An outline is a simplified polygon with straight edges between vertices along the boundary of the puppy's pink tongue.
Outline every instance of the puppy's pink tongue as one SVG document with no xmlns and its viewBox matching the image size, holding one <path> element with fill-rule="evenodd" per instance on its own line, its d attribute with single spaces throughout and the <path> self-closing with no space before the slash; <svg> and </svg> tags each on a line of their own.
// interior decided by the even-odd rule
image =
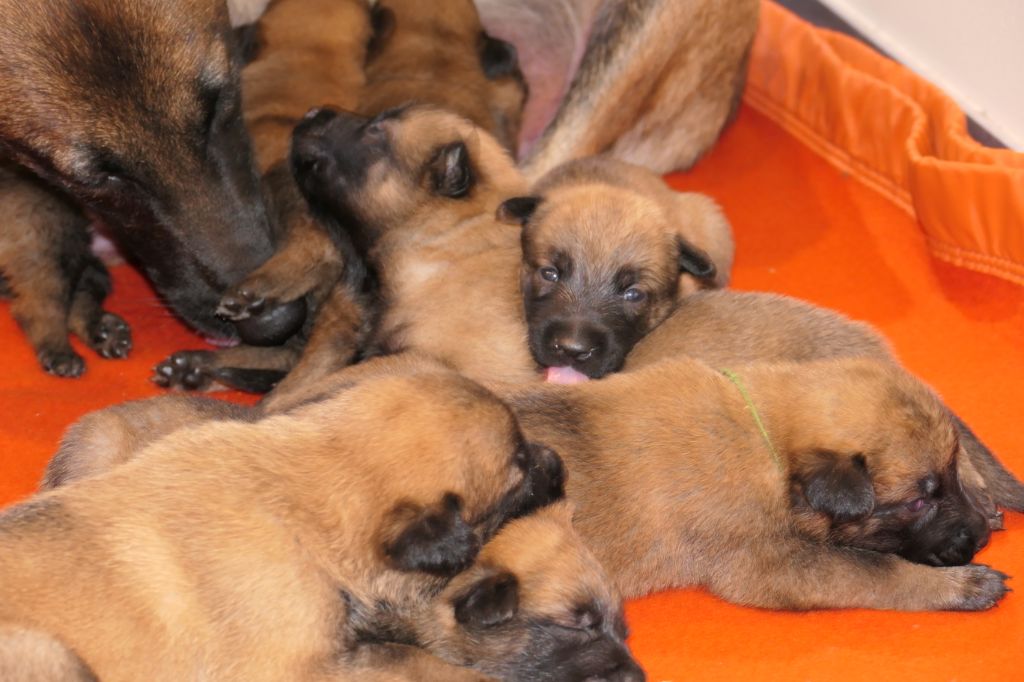
<svg viewBox="0 0 1024 682">
<path fill-rule="evenodd" d="M 569 385 L 589 381 L 589 377 L 577 371 L 571 367 L 566 366 L 564 367 L 548 367 L 546 371 L 545 381 L 550 383 L 559 384 L 565 384 Z"/>
</svg>

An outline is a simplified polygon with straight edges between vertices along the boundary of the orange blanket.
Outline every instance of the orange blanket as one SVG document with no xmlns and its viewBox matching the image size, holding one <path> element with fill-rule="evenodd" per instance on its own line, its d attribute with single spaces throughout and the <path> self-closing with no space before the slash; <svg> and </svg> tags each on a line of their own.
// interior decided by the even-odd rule
<svg viewBox="0 0 1024 682">
<path fill-rule="evenodd" d="M 747 102 L 719 144 L 692 172 L 669 178 L 674 187 L 708 193 L 720 201 L 733 222 L 738 242 L 735 288 L 778 291 L 798 296 L 874 323 L 888 336 L 906 365 L 928 381 L 1018 475 L 1024 477 L 1024 434 L 1019 417 L 1024 399 L 1024 287 L 937 261 L 930 252 L 1018 280 L 1024 258 L 1024 185 L 1020 181 L 1021 154 L 977 150 L 962 133 L 962 122 L 938 93 L 924 94 L 929 114 L 897 91 L 901 84 L 925 93 L 926 85 L 841 37 L 816 31 L 767 3 L 755 53 Z M 1018 679 L 1024 666 L 1024 599 L 1019 588 L 991 612 L 915 614 L 858 611 L 795 613 L 766 612 L 728 605 L 699 590 L 671 591 L 628 604 L 632 646 L 651 680 L 959 679 L 976 681 Z M 114 271 L 116 290 L 109 305 L 133 324 L 137 349 L 127 362 L 102 361 L 78 345 L 90 366 L 80 381 L 45 377 L 5 308 L 0 305 L 0 357 L 6 362 L 0 380 L 0 505 L 30 495 L 64 428 L 80 415 L 113 402 L 159 394 L 146 380 L 153 365 L 173 350 L 202 344 L 164 311 L 136 272 L 122 266 Z M 1024 578 L 1024 515 L 1008 513 L 1005 532 L 996 534 L 977 560 Z M 849 110 L 833 108 L 851 84 L 881 92 L 880 101 L 857 100 Z M 862 69 L 886 72 L 882 83 L 849 68 L 849 57 Z M 908 128 L 876 124 L 888 115 L 907 123 Z"/>
</svg>

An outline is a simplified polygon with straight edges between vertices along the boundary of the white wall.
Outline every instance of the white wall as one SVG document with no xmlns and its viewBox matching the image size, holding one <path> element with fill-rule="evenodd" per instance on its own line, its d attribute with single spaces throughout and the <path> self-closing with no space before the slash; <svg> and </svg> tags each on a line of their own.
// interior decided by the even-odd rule
<svg viewBox="0 0 1024 682">
<path fill-rule="evenodd" d="M 1024 0 L 820 0 L 826 5 L 892 56 L 949 93 L 965 111 L 1009 147 L 1024 152 Z"/>
</svg>

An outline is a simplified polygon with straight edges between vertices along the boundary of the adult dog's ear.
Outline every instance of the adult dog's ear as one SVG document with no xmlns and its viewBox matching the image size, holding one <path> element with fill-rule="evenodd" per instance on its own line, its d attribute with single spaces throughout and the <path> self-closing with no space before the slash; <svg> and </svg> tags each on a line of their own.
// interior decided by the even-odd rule
<svg viewBox="0 0 1024 682">
<path fill-rule="evenodd" d="M 394 11 L 377 3 L 371 10 L 370 16 L 371 24 L 371 36 L 367 48 L 365 61 L 369 63 L 382 51 L 393 35 L 396 23 Z"/>
<path fill-rule="evenodd" d="M 474 561 L 481 546 L 472 528 L 466 523 L 461 514 L 462 502 L 458 495 L 447 492 L 438 504 L 426 507 L 409 503 L 398 505 L 389 513 L 381 532 L 383 553 L 388 563 L 396 569 L 406 571 L 420 571 L 443 577 L 451 577 L 465 569 Z"/>
<path fill-rule="evenodd" d="M 511 224 L 525 225 L 534 214 L 542 199 L 540 196 L 521 196 L 511 198 L 504 201 L 498 208 L 496 214 L 496 219 L 501 222 Z"/>
<path fill-rule="evenodd" d="M 690 274 L 709 287 L 716 286 L 717 269 L 711 257 L 703 250 L 695 246 L 682 237 L 677 237 L 678 261 L 681 274 Z"/>
<path fill-rule="evenodd" d="M 860 454 L 846 455 L 828 451 L 816 451 L 798 459 L 797 469 L 791 475 L 791 498 L 795 507 L 808 506 L 815 511 L 829 516 L 833 523 L 843 523 L 865 518 L 874 510 L 875 495 L 864 457 Z"/>
<path fill-rule="evenodd" d="M 508 76 L 514 75 L 519 66 L 516 48 L 511 43 L 491 36 L 485 32 L 481 32 L 479 44 L 480 64 L 487 79 L 492 80 Z"/>
<path fill-rule="evenodd" d="M 488 628 L 507 622 L 513 618 L 518 610 L 519 602 L 519 590 L 517 577 L 509 572 L 501 572 L 482 579 L 475 583 L 466 591 L 456 598 L 453 604 L 456 620 L 462 625 L 475 628 Z"/>
</svg>

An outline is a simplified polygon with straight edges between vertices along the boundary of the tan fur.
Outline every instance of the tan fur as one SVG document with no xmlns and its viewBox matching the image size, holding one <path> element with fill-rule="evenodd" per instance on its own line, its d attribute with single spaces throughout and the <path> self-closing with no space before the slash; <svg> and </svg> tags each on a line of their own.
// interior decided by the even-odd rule
<svg viewBox="0 0 1024 682">
<path fill-rule="evenodd" d="M 728 284 L 734 256 L 732 230 L 720 207 L 706 195 L 690 192 L 677 192 L 668 187 L 659 175 L 645 168 L 606 156 L 597 156 L 563 164 L 540 179 L 531 189 L 549 209 L 530 223 L 539 252 L 551 240 L 561 240 L 563 244 L 574 238 L 583 244 L 584 261 L 596 268 L 616 258 L 623 264 L 655 273 L 677 273 L 675 239 L 679 238 L 704 251 L 715 265 L 716 273 L 711 283 L 702 282 L 685 273 L 679 277 L 679 295 L 686 295 L 709 285 L 722 288 Z M 659 281 L 650 288 L 665 288 Z M 603 270 L 615 272 L 609 264 Z M 662 279 L 671 280 L 667 274 Z"/>
<path fill-rule="evenodd" d="M 526 91 L 520 79 L 512 75 L 488 80 L 481 66 L 480 48 L 483 31 L 473 0 L 448 0 L 443 3 L 425 3 L 418 0 L 378 0 L 375 10 L 392 12 L 394 22 L 393 31 L 369 57 L 367 67 L 367 87 L 358 107 L 363 114 L 373 115 L 393 107 L 413 102 L 437 105 L 464 116 L 492 134 L 508 149 L 513 149 L 518 134 Z"/>
<path fill-rule="evenodd" d="M 782 461 L 780 472 L 742 394 L 721 372 L 696 360 L 677 358 L 580 386 L 519 390 L 511 402 L 526 432 L 553 445 L 563 454 L 570 472 L 568 496 L 578 506 L 577 529 L 627 597 L 670 587 L 701 585 L 731 602 L 773 608 L 981 609 L 991 607 L 1004 594 L 1003 575 L 978 565 L 940 569 L 912 563 L 898 557 L 844 546 L 850 526 L 831 527 L 827 517 L 791 501 L 791 479 L 800 476 L 811 452 L 828 451 L 841 458 L 857 452 L 865 456 L 879 506 L 914 499 L 921 475 L 948 467 L 951 455 L 962 459 L 950 415 L 931 391 L 899 368 L 872 360 L 840 359 L 794 364 L 734 365 Z"/>
<path fill-rule="evenodd" d="M 480 388 L 446 371 L 403 368 L 379 375 L 350 389 L 284 414 L 254 422 L 212 421 L 154 442 L 123 466 L 34 497 L 0 516 L 0 623 L 10 627 L 29 627 L 57 638 L 81 657 L 103 680 L 169 679 L 363 679 L 345 665 L 353 642 L 346 625 L 348 608 L 385 601 L 399 613 L 421 603 L 444 584 L 443 578 L 394 568 L 384 552 L 409 515 L 435 508 L 446 493 L 459 495 L 462 514 L 484 540 L 497 525 L 501 499 L 520 490 L 525 478 L 514 457 L 521 445 L 513 418 L 503 405 Z M 402 428 L 380 428 L 401 418 Z M 118 428 L 116 413 L 106 426 Z"/>
<path fill-rule="evenodd" d="M 745 78 L 747 53 L 757 25 L 758 0 L 657 0 L 651 4 L 633 0 L 620 3 L 606 2 L 597 10 L 587 47 L 574 78 L 554 118 L 525 160 L 526 174 L 534 180 L 565 161 L 605 152 L 661 173 L 690 166 L 712 145 L 736 108 Z"/>
<path fill-rule="evenodd" d="M 96 682 L 96 677 L 73 651 L 48 634 L 18 627 L 0 626 L 0 679 L 12 682 Z"/>
</svg>

